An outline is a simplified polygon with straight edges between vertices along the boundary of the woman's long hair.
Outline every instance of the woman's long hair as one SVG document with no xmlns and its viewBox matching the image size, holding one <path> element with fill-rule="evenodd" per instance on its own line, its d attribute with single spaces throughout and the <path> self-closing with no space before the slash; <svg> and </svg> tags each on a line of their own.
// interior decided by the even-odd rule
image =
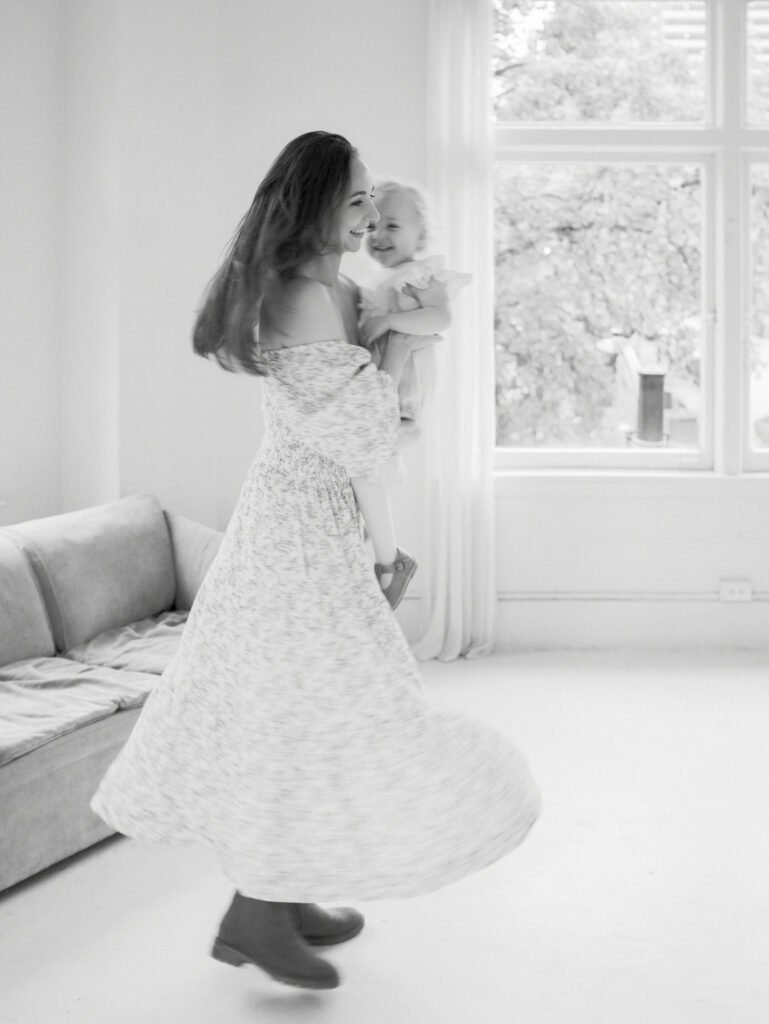
<svg viewBox="0 0 769 1024">
<path fill-rule="evenodd" d="M 266 286 L 275 279 L 291 277 L 296 268 L 312 256 L 328 252 L 329 234 L 334 215 L 349 187 L 351 163 L 356 151 L 343 136 L 315 130 L 289 142 L 278 156 L 258 188 L 250 207 L 238 227 L 222 264 L 209 285 L 193 331 L 193 348 L 196 353 L 205 357 L 214 356 L 224 369 L 263 374 L 256 337 L 260 309 Z"/>
</svg>

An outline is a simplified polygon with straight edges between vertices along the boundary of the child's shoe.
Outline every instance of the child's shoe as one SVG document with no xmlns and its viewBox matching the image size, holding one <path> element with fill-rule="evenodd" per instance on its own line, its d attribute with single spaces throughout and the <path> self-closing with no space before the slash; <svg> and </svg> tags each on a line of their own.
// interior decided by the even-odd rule
<svg viewBox="0 0 769 1024">
<path fill-rule="evenodd" d="M 417 568 L 417 562 L 408 554 L 397 547 L 395 560 L 387 566 L 376 562 L 374 567 L 376 576 L 381 586 L 381 579 L 383 575 L 392 574 L 392 579 L 386 588 L 381 588 L 392 609 L 396 609 L 404 594 L 407 587 Z"/>
</svg>

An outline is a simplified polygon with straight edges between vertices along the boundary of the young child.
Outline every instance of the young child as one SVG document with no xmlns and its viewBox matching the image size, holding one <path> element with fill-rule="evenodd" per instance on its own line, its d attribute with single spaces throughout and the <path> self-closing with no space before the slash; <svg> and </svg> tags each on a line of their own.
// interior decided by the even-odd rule
<svg viewBox="0 0 769 1024">
<path fill-rule="evenodd" d="M 375 187 L 375 203 L 381 217 L 367 238 L 367 250 L 385 269 L 373 288 L 361 290 L 360 340 L 370 350 L 377 367 L 386 362 L 389 331 L 424 337 L 425 344 L 412 352 L 403 370 L 398 386 L 401 421 L 406 436 L 413 441 L 419 436 L 419 419 L 433 389 L 435 376 L 434 344 L 452 321 L 448 302 L 472 276 L 445 270 L 443 257 L 415 258 L 426 246 L 428 233 L 425 200 L 414 187 L 395 181 L 387 181 Z M 390 605 L 397 607 L 417 567 L 415 560 L 396 545 L 386 486 L 398 480 L 400 475 L 396 466 L 382 466 L 372 477 L 355 477 L 352 483 L 374 549 L 376 574 Z"/>
</svg>

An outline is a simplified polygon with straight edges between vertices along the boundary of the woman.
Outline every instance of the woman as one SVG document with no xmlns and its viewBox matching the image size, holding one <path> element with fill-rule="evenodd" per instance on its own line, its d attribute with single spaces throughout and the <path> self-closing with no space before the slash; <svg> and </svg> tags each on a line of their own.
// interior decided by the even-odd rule
<svg viewBox="0 0 769 1024">
<path fill-rule="evenodd" d="M 378 220 L 368 170 L 347 140 L 326 132 L 310 132 L 286 145 L 261 184 L 199 313 L 194 335 L 195 351 L 264 378 L 265 435 L 215 559 L 199 591 L 176 655 L 94 798 L 93 808 L 117 830 L 140 838 L 211 845 L 237 890 L 214 945 L 214 957 L 232 964 L 254 963 L 279 980 L 302 987 L 331 988 L 339 984 L 337 971 L 310 948 L 345 941 L 363 928 L 363 917 L 354 909 L 322 910 L 315 901 L 404 897 L 429 891 L 499 858 L 522 840 L 538 815 L 538 796 L 522 758 L 503 736 L 427 701 L 415 661 L 376 579 L 363 542 L 350 478 L 394 455 L 400 425 L 395 382 L 416 341 L 398 337 L 387 365 L 378 371 L 356 341 L 356 291 L 338 272 L 342 254 L 360 248 L 365 232 Z"/>
</svg>

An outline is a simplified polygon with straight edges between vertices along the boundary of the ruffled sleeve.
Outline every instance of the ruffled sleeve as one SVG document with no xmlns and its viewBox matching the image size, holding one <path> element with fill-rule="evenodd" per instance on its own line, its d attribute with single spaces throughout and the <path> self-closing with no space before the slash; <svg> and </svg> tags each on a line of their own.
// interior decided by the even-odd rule
<svg viewBox="0 0 769 1024">
<path fill-rule="evenodd" d="M 367 475 L 375 465 L 392 457 L 398 446 L 400 431 L 400 415 L 396 388 L 390 375 L 376 369 L 367 350 L 343 341 L 324 341 L 267 352 L 268 370 L 265 385 L 275 412 L 294 436 L 309 448 L 344 466 L 350 476 Z"/>
<path fill-rule="evenodd" d="M 419 260 L 415 260 L 403 266 L 403 270 L 395 278 L 392 283 L 396 291 L 401 292 L 409 284 L 417 289 L 425 289 L 434 281 L 438 281 L 445 285 L 449 299 L 453 299 L 459 290 L 472 280 L 472 275 L 451 270 L 445 268 L 445 260 L 443 256 L 436 255 Z"/>
<path fill-rule="evenodd" d="M 453 300 L 460 289 L 470 283 L 473 275 L 458 272 L 445 268 L 445 259 L 441 254 L 420 259 L 406 262 L 384 276 L 380 275 L 371 286 L 360 288 L 360 322 L 364 323 L 373 316 L 379 316 L 401 310 L 418 308 L 419 304 L 417 299 L 405 292 L 406 287 L 410 286 L 418 290 L 425 289 L 437 280 L 445 286 L 449 300 Z"/>
</svg>

